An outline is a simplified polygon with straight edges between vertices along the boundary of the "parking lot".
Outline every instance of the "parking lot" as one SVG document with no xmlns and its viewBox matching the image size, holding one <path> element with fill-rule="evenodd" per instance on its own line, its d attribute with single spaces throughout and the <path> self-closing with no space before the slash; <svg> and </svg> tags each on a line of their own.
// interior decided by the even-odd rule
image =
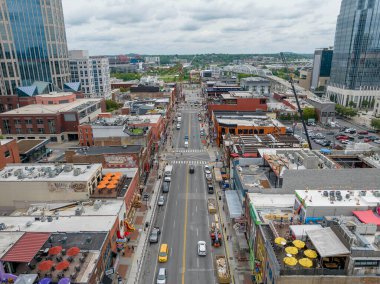
<svg viewBox="0 0 380 284">
<path fill-rule="evenodd" d="M 314 139 L 311 139 L 312 149 L 331 148 L 335 147 L 344 149 L 348 143 L 367 143 L 374 147 L 380 147 L 379 141 L 373 142 L 380 139 L 378 133 L 371 133 L 371 129 L 361 126 L 352 124 L 348 121 L 340 119 L 335 120 L 339 126 L 334 128 L 321 126 L 322 125 L 311 126 L 307 126 L 309 134 Z M 297 123 L 294 129 L 294 133 L 296 137 L 298 136 L 306 141 L 306 136 L 302 127 L 302 123 Z M 344 128 L 350 128 L 355 129 L 355 132 L 347 133 L 340 131 Z M 347 139 L 338 139 L 335 137 L 341 134 L 347 136 Z M 289 123 L 285 126 L 292 127 Z"/>
</svg>

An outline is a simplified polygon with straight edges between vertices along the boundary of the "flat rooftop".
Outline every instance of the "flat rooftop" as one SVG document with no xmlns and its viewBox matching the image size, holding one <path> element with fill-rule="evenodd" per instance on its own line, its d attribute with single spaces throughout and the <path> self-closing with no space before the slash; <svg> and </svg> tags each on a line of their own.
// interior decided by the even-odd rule
<svg viewBox="0 0 380 284">
<path fill-rule="evenodd" d="M 142 145 L 129 145 L 125 146 L 95 146 L 80 148 L 75 151 L 79 155 L 94 155 L 109 154 L 113 154 L 134 153 L 139 153 L 143 147 Z"/>
<path fill-rule="evenodd" d="M 246 98 L 265 98 L 265 97 L 259 94 L 246 91 L 230 91 L 229 93 L 225 94 L 221 94 L 221 97 L 224 99 L 229 99 Z"/>
<path fill-rule="evenodd" d="M 62 104 L 53 104 L 49 105 L 41 104 L 33 104 L 29 105 L 9 111 L 2 113 L 2 115 L 18 115 L 49 114 L 55 114 L 59 113 L 75 111 L 79 111 L 87 107 L 100 102 L 103 99 L 77 99 L 76 101 L 68 103 Z"/>
<path fill-rule="evenodd" d="M 261 208 L 289 208 L 294 206 L 295 196 L 294 194 L 272 194 L 252 193 L 246 193 L 249 197 L 250 202 L 256 209 Z"/>
<path fill-rule="evenodd" d="M 67 164 L 63 165 L 61 164 L 57 165 L 53 164 L 40 164 L 11 164 L 7 165 L 4 169 L 0 171 L 0 182 L 43 181 L 88 181 L 96 172 L 100 172 L 102 168 L 102 164 Z"/>
<path fill-rule="evenodd" d="M 260 77 L 245 77 L 247 78 L 242 78 L 241 81 L 250 82 L 262 82 L 269 83 L 271 82 L 267 79 Z"/>
<path fill-rule="evenodd" d="M 278 149 L 275 148 L 271 149 L 260 149 L 258 150 L 261 157 L 265 160 L 276 175 L 282 177 L 285 170 L 290 170 L 320 169 L 334 169 L 338 168 L 336 163 L 320 153 L 319 151 L 314 151 L 307 149 Z"/>
<path fill-rule="evenodd" d="M 226 118 L 222 117 L 218 117 L 217 120 L 219 124 L 235 126 L 252 126 L 259 127 L 257 126 L 266 127 L 285 127 L 282 123 L 275 119 L 265 118 L 266 119 L 254 118 L 242 118 L 238 117 L 234 118 Z"/>
<path fill-rule="evenodd" d="M 87 124 L 99 126 L 119 126 L 127 124 L 127 125 L 150 124 L 156 124 L 159 120 L 161 116 L 160 114 L 152 114 L 148 115 L 139 115 L 135 116 L 129 115 L 117 115 L 110 117 L 104 117 L 98 118 L 95 120 L 89 123 L 84 123 Z"/>
<path fill-rule="evenodd" d="M 114 216 L 118 215 L 122 208 L 123 204 L 123 200 L 111 199 L 104 199 L 102 200 L 90 200 L 87 202 L 82 202 L 81 204 L 77 204 L 77 202 L 55 203 L 40 203 L 32 204 L 29 208 L 25 209 L 19 209 L 11 213 L 9 216 L 14 217 L 19 217 L 25 215 L 37 217 L 45 215 L 46 216 L 66 216 L 64 217 L 76 216 L 76 210 L 80 210 L 82 216 Z"/>
<path fill-rule="evenodd" d="M 41 94 L 36 96 L 46 98 L 60 97 L 69 96 L 74 94 L 71 92 L 52 92 L 48 94 Z"/>
<path fill-rule="evenodd" d="M 376 207 L 380 202 L 380 190 L 373 191 L 369 190 L 365 191 L 366 190 L 296 190 L 295 193 L 298 200 L 304 200 L 304 206 L 307 210 L 307 207 L 364 207 L 362 208 L 371 207 Z M 340 195 L 341 199 L 336 196 Z"/>
<path fill-rule="evenodd" d="M 87 232 L 102 232 L 111 230 L 116 220 L 117 216 L 103 216 L 101 215 L 97 216 L 60 216 L 58 218 L 53 218 L 50 223 L 45 217 L 44 221 L 35 219 L 41 219 L 40 217 L 28 216 L 10 217 L 12 216 L 0 216 L 0 223 L 4 223 L 6 227 L 3 231 L 10 232 L 16 232 L 20 231 L 31 232 L 80 232 L 78 231 Z"/>
</svg>

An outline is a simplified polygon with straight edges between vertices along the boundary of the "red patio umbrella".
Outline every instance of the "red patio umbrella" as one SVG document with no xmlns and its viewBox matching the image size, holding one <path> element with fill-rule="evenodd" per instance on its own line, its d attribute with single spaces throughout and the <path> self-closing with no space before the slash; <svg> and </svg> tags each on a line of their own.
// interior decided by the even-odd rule
<svg viewBox="0 0 380 284">
<path fill-rule="evenodd" d="M 66 254 L 69 256 L 73 256 L 77 255 L 80 251 L 81 250 L 77 247 L 71 247 L 71 248 L 67 250 Z"/>
<path fill-rule="evenodd" d="M 68 268 L 70 266 L 70 262 L 69 262 L 66 260 L 63 261 L 58 263 L 55 267 L 55 269 L 61 271 L 59 270 L 64 270 Z"/>
<path fill-rule="evenodd" d="M 47 271 L 51 269 L 53 267 L 54 263 L 52 260 L 48 260 L 41 262 L 38 266 L 38 270 L 43 271 Z"/>
<path fill-rule="evenodd" d="M 51 255 L 55 255 L 59 254 L 62 250 L 62 246 L 53 246 L 55 247 L 51 247 L 49 250 L 48 254 Z"/>
</svg>

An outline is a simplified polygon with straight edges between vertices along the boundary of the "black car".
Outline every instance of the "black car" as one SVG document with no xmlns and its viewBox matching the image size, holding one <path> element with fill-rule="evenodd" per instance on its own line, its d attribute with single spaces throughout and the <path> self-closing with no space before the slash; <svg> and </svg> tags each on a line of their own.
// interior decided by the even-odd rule
<svg viewBox="0 0 380 284">
<path fill-rule="evenodd" d="M 165 181 L 164 183 L 163 181 L 162 188 L 162 192 L 164 193 L 168 193 L 169 191 L 169 186 L 170 186 L 169 182 Z"/>
<path fill-rule="evenodd" d="M 324 147 L 332 146 L 331 145 L 331 141 L 327 140 L 325 140 L 320 144 Z"/>
<path fill-rule="evenodd" d="M 364 135 L 360 135 L 356 138 L 360 139 L 364 139 L 366 137 Z"/>
<path fill-rule="evenodd" d="M 195 171 L 195 166 L 194 165 L 190 165 L 189 168 L 189 173 L 194 173 Z"/>
</svg>

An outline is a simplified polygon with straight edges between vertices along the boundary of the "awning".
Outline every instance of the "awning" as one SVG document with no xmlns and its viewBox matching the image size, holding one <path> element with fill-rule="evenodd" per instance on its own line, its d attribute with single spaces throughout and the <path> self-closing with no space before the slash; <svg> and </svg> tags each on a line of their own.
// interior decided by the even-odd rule
<svg viewBox="0 0 380 284">
<path fill-rule="evenodd" d="M 370 210 L 366 210 L 368 211 L 353 211 L 353 214 L 362 222 L 366 224 L 374 224 L 378 226 L 380 226 L 380 217 L 374 214 L 374 212 Z"/>
<path fill-rule="evenodd" d="M 326 257 L 344 255 L 348 255 L 349 251 L 332 230 L 329 226 L 328 228 L 322 228 L 318 230 L 306 231 L 307 234 L 318 253 L 322 257 Z"/>
<path fill-rule="evenodd" d="M 243 157 L 248 158 L 257 158 L 258 154 L 256 153 L 245 153 L 244 152 Z"/>
<path fill-rule="evenodd" d="M 214 171 L 215 181 L 218 182 L 223 181 L 221 173 L 219 168 L 214 167 Z"/>
<path fill-rule="evenodd" d="M 3 261 L 12 262 L 29 263 L 46 242 L 50 236 L 50 233 L 41 233 L 27 232 L 15 243 L 1 259 Z"/>
<path fill-rule="evenodd" d="M 226 190 L 225 192 L 225 196 L 227 204 L 229 215 L 230 218 L 240 218 L 242 215 L 242 205 L 239 198 L 238 193 L 236 190 Z"/>
<path fill-rule="evenodd" d="M 230 156 L 234 158 L 240 157 L 239 156 L 239 154 L 235 153 L 231 153 Z"/>
</svg>

